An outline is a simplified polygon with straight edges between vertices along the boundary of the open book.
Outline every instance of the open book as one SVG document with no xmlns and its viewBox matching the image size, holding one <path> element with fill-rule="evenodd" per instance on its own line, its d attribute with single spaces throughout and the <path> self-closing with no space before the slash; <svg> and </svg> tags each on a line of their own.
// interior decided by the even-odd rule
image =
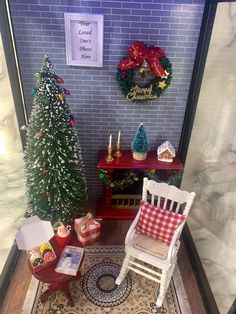
<svg viewBox="0 0 236 314">
<path fill-rule="evenodd" d="M 72 246 L 67 245 L 64 249 L 59 260 L 55 269 L 56 272 L 70 275 L 75 276 L 76 276 L 78 270 L 83 257 L 84 249 L 84 248 Z"/>
</svg>

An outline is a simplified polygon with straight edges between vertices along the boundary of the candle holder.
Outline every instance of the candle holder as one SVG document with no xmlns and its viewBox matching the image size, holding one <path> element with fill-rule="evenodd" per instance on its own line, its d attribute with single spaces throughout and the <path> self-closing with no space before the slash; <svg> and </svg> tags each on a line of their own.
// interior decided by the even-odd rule
<svg viewBox="0 0 236 314">
<path fill-rule="evenodd" d="M 123 156 L 122 155 L 121 151 L 120 150 L 121 145 L 117 143 L 116 148 L 116 153 L 115 151 L 114 156 L 119 157 Z"/>
<path fill-rule="evenodd" d="M 114 159 L 112 155 L 112 147 L 108 147 L 107 149 L 108 153 L 107 157 L 104 159 L 108 162 L 112 162 Z"/>
</svg>

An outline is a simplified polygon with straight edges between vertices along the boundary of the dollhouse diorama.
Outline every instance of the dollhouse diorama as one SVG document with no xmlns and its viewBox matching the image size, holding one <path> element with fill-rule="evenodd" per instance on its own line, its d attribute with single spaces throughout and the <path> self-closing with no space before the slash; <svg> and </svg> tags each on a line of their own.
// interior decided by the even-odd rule
<svg viewBox="0 0 236 314">
<path fill-rule="evenodd" d="M 235 138 L 234 120 L 235 112 L 233 105 L 235 76 L 231 60 L 233 56 L 236 7 L 233 2 L 207 1 L 79 1 L 7 0 L 1 2 L 0 19 L 1 26 L 0 49 L 0 167 L 2 174 L 0 181 L 1 218 L 0 231 L 3 240 L 0 245 L 1 293 L 2 313 L 13 312 L 9 299 L 17 299 L 19 312 L 44 313 L 58 311 L 81 313 L 98 313 L 104 310 L 116 313 L 195 313 L 196 304 L 200 313 L 234 313 L 235 284 L 232 275 L 235 271 L 233 245 L 234 228 Z M 213 80 L 211 67 L 215 60 L 225 60 L 224 79 L 228 86 L 222 87 L 222 66 L 215 68 Z M 18 286 L 16 275 L 24 277 L 25 289 L 11 289 Z M 223 294 L 221 281 L 230 282 Z M 226 262 L 219 253 L 219 248 L 228 258 Z M 14 269 L 13 281 L 9 279 Z"/>
</svg>

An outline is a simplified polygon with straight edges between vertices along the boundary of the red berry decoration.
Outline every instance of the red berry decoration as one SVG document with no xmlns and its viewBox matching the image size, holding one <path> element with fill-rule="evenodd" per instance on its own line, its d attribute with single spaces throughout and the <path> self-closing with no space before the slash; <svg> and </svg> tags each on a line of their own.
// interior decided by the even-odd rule
<svg viewBox="0 0 236 314">
<path fill-rule="evenodd" d="M 126 76 L 127 76 L 125 72 L 122 72 L 122 76 L 121 74 L 122 78 L 126 78 Z"/>
<path fill-rule="evenodd" d="M 61 84 L 65 83 L 64 82 L 64 81 L 61 77 L 57 76 L 56 79 L 57 82 Z"/>
<path fill-rule="evenodd" d="M 44 174 L 47 174 L 48 173 L 48 169 L 47 168 L 43 168 L 43 170 L 42 170 Z"/>
<path fill-rule="evenodd" d="M 48 191 L 46 191 L 45 194 L 46 197 L 50 197 L 51 193 Z"/>
<path fill-rule="evenodd" d="M 45 133 L 44 131 L 39 131 L 38 133 L 37 131 L 37 136 L 40 137 L 44 137 Z"/>
</svg>

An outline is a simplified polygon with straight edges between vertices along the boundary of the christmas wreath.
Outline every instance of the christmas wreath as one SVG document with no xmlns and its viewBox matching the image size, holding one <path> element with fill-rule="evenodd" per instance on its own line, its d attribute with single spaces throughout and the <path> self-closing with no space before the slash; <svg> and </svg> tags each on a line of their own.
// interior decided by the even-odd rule
<svg viewBox="0 0 236 314">
<path fill-rule="evenodd" d="M 124 94 L 126 99 L 135 102 L 142 102 L 148 100 L 153 100 L 163 94 L 170 84 L 172 77 L 172 66 L 169 60 L 165 55 L 165 51 L 158 47 L 146 47 L 143 43 L 139 41 L 135 41 L 128 49 L 129 57 L 120 62 L 118 66 L 117 79 L 121 92 Z M 140 84 L 135 83 L 135 69 L 142 73 L 141 74 L 142 78 L 146 79 L 148 72 L 152 74 L 153 77 L 151 77 L 149 83 L 143 82 Z"/>
</svg>

